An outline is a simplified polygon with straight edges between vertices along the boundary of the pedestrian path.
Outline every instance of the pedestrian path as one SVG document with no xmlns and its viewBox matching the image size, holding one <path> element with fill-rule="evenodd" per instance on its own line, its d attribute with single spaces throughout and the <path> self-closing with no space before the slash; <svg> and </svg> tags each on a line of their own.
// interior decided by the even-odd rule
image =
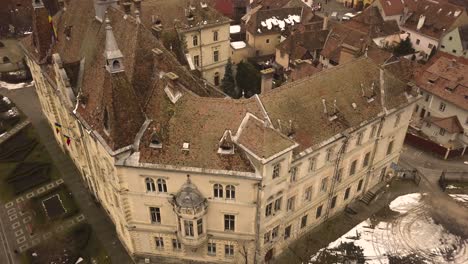
<svg viewBox="0 0 468 264">
<path fill-rule="evenodd" d="M 54 229 L 36 233 L 32 227 L 32 223 L 34 215 L 33 211 L 26 208 L 26 205 L 29 199 L 41 195 L 47 191 L 49 191 L 58 187 L 64 183 L 63 179 L 59 179 L 55 181 L 47 184 L 14 199 L 14 200 L 7 202 L 4 206 L 6 213 L 6 229 L 9 230 L 14 238 L 15 245 L 14 246 L 19 253 L 23 252 L 34 246 L 38 245 L 39 243 L 52 237 L 54 233 L 60 233 L 79 223 L 83 222 L 86 217 L 82 214 L 66 220 L 62 223 L 54 227 Z"/>
</svg>

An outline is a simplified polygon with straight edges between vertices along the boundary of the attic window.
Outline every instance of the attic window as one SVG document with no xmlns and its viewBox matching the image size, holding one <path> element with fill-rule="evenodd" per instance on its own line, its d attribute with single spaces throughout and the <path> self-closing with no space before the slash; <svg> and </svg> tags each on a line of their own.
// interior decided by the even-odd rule
<svg viewBox="0 0 468 264">
<path fill-rule="evenodd" d="M 11 63 L 11 59 L 10 61 L 9 57 L 5 56 L 2 58 L 3 63 Z"/>
<path fill-rule="evenodd" d="M 219 143 L 219 147 L 217 152 L 220 154 L 234 154 L 234 144 L 231 137 L 231 132 L 228 130 L 226 130 L 224 134 Z"/>
<path fill-rule="evenodd" d="M 64 31 L 65 36 L 66 34 L 66 39 L 69 40 L 70 40 L 71 36 L 71 32 L 72 26 L 67 26 Z"/>
<path fill-rule="evenodd" d="M 153 133 L 151 137 L 150 146 L 152 148 L 158 149 L 162 148 L 162 144 L 160 140 L 158 135 L 155 133 Z"/>
</svg>

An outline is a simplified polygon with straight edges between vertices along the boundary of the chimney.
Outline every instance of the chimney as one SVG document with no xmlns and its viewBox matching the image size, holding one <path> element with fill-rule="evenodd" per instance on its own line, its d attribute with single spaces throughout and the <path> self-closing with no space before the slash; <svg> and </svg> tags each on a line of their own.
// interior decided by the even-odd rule
<svg viewBox="0 0 468 264">
<path fill-rule="evenodd" d="M 110 25 L 110 21 L 107 17 L 105 21 L 106 23 L 106 29 L 105 50 L 104 55 L 106 59 L 106 69 L 111 73 L 115 73 L 124 71 L 123 59 L 123 55 L 118 47 L 117 42 L 113 33 L 112 26 Z"/>
<path fill-rule="evenodd" d="M 100 23 L 104 22 L 106 11 L 108 7 L 112 6 L 116 8 L 118 5 L 118 0 L 94 0 L 95 13 L 95 17 Z"/>
<path fill-rule="evenodd" d="M 381 105 L 384 111 L 387 112 L 387 110 L 385 106 L 385 92 L 384 85 L 385 87 L 384 75 L 384 71 L 381 67 L 380 70 L 380 93 Z"/>
<path fill-rule="evenodd" d="M 425 21 L 425 17 L 424 15 L 420 15 L 420 16 L 417 26 L 417 30 L 420 30 L 423 26 Z"/>
<path fill-rule="evenodd" d="M 135 16 L 136 22 L 137 24 L 141 24 L 140 13 L 140 11 L 138 10 L 135 11 Z"/>
<path fill-rule="evenodd" d="M 164 78 L 166 82 L 166 86 L 164 90 L 170 101 L 174 104 L 182 97 L 182 94 L 178 87 L 178 82 L 179 76 L 173 72 L 169 72 L 164 75 Z"/>
<path fill-rule="evenodd" d="M 49 14 L 42 1 L 43 0 L 33 0 L 32 4 L 33 8 L 32 26 L 33 30 L 33 43 L 38 54 L 39 60 L 42 60 L 47 57 L 47 56 L 50 51 L 52 44 L 52 37 L 51 39 L 52 34 L 50 25 L 48 19 Z"/>
<path fill-rule="evenodd" d="M 323 19 L 323 23 L 322 30 L 328 30 L 328 27 L 329 17 L 327 12 L 326 11 Z"/>
<path fill-rule="evenodd" d="M 273 76 L 274 70 L 273 68 L 269 68 L 261 71 L 261 93 L 263 94 L 268 92 L 273 89 Z"/>
</svg>

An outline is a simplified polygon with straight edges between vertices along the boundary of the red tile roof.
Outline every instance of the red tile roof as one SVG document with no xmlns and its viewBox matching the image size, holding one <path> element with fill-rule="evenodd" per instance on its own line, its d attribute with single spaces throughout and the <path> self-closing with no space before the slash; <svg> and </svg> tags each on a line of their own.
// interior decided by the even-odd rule
<svg viewBox="0 0 468 264">
<path fill-rule="evenodd" d="M 454 116 L 442 118 L 431 116 L 427 116 L 424 120 L 437 126 L 446 130 L 447 132 L 452 133 L 463 133 L 464 130 L 457 116 Z"/>
</svg>

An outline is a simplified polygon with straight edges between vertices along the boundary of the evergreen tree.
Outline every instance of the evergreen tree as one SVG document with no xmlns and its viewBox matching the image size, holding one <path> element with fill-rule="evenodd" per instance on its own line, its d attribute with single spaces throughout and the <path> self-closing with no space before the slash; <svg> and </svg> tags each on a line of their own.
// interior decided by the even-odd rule
<svg viewBox="0 0 468 264">
<path fill-rule="evenodd" d="M 407 37 L 407 38 L 403 40 L 396 46 L 395 47 L 393 51 L 395 55 L 400 56 L 410 54 L 414 52 L 415 51 L 413 47 L 409 37 Z"/>
<path fill-rule="evenodd" d="M 231 59 L 229 58 L 225 68 L 225 72 L 224 76 L 222 80 L 221 86 L 224 92 L 233 98 L 237 98 L 236 99 L 240 98 L 240 94 L 239 89 L 237 89 L 234 78 Z"/>
<path fill-rule="evenodd" d="M 248 62 L 240 62 L 237 67 L 237 71 L 236 78 L 237 84 L 240 90 L 244 92 L 246 98 L 250 97 L 261 92 L 261 75 L 259 71 L 255 67 L 255 66 Z"/>
</svg>

